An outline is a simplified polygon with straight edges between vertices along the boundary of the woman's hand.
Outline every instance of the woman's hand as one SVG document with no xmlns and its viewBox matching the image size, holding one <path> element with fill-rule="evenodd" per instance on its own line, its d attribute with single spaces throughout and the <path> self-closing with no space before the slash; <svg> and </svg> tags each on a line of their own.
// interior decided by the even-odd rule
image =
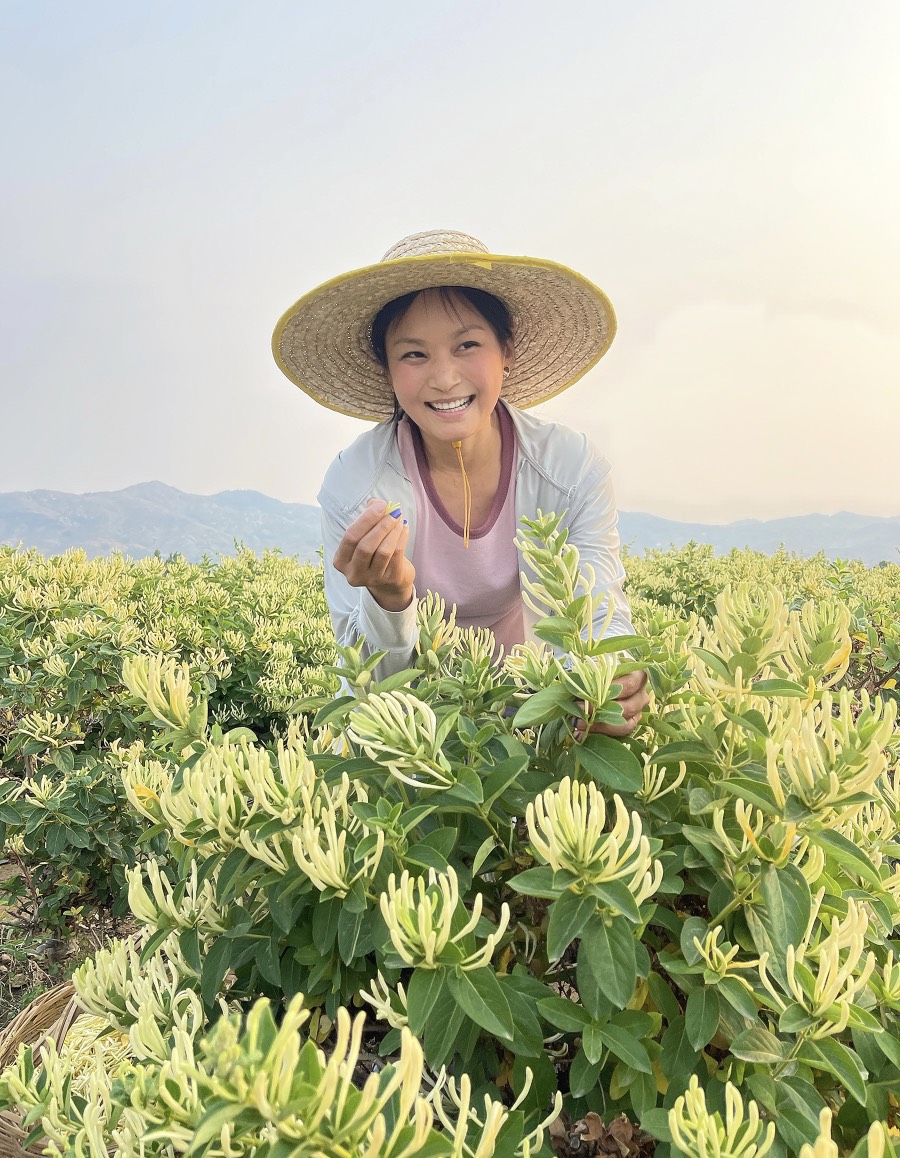
<svg viewBox="0 0 900 1158">
<path fill-rule="evenodd" d="M 623 738 L 631 734 L 639 723 L 641 714 L 649 703 L 649 696 L 645 689 L 648 680 L 647 671 L 637 670 L 616 678 L 615 682 L 623 687 L 615 702 L 621 705 L 625 720 L 624 726 L 601 723 L 593 724 L 590 729 L 591 733 L 607 735 L 617 738 Z M 575 731 L 577 739 L 582 740 L 586 733 L 587 725 L 585 719 L 575 719 Z"/>
<path fill-rule="evenodd" d="M 387 505 L 383 500 L 370 499 L 367 508 L 347 529 L 338 547 L 333 562 L 335 569 L 344 575 L 350 585 L 356 587 L 366 587 L 380 606 L 389 611 L 400 611 L 408 607 L 412 599 L 415 576 L 414 566 L 404 555 L 410 529 L 402 517 L 392 517 L 387 514 Z"/>
</svg>

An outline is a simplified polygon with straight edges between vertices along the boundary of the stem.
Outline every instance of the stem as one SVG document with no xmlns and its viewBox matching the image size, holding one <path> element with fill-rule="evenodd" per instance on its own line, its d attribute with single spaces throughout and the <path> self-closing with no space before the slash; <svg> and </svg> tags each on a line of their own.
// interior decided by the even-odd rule
<svg viewBox="0 0 900 1158">
<path fill-rule="evenodd" d="M 795 1059 L 807 1037 L 808 1031 L 802 1031 L 799 1035 L 787 1057 L 779 1064 L 773 1072 L 772 1077 L 777 1079 L 787 1066 Z"/>
<path fill-rule="evenodd" d="M 720 912 L 710 919 L 709 926 L 712 928 L 719 924 L 745 901 L 752 893 L 755 889 L 758 882 L 758 878 L 753 878 L 750 883 L 727 904 Z"/>
</svg>

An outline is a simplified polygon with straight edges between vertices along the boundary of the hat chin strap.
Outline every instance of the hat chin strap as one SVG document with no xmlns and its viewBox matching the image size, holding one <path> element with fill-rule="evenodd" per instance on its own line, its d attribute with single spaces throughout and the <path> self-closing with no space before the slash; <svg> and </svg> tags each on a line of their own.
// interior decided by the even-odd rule
<svg viewBox="0 0 900 1158">
<path fill-rule="evenodd" d="M 470 541 L 471 511 L 472 496 L 471 489 L 465 468 L 462 454 L 461 441 L 457 440 L 451 444 L 455 450 L 462 474 L 463 486 L 464 508 L 463 540 L 465 549 L 468 549 Z"/>
</svg>

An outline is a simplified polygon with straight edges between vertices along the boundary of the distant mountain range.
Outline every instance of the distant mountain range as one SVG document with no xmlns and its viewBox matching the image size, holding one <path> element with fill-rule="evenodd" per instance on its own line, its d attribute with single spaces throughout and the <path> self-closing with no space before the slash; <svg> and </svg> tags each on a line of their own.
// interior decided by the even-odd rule
<svg viewBox="0 0 900 1158">
<path fill-rule="evenodd" d="M 285 554 L 312 561 L 320 545 L 319 512 L 315 506 L 285 503 L 253 491 L 226 491 L 210 496 L 191 495 L 157 481 L 113 491 L 78 495 L 46 490 L 0 494 L 0 545 L 35 547 L 46 555 L 58 554 L 71 547 L 82 547 L 92 558 L 119 550 L 135 559 L 158 552 L 164 556 L 179 552 L 191 561 L 234 553 L 236 542 L 257 552 L 277 547 Z M 683 545 L 690 541 L 711 544 L 718 553 L 745 546 L 770 554 L 781 545 L 798 554 L 811 555 L 823 550 L 829 558 L 859 559 L 871 566 L 883 561 L 900 562 L 900 517 L 876 517 L 845 513 L 828 516 L 816 514 L 767 521 L 745 520 L 723 525 L 680 523 L 641 513 L 620 512 L 620 537 L 632 553 Z"/>
</svg>

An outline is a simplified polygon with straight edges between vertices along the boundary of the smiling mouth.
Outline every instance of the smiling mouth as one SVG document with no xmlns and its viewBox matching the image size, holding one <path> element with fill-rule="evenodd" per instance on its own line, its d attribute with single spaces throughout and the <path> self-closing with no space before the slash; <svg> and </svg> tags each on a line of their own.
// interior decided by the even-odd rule
<svg viewBox="0 0 900 1158">
<path fill-rule="evenodd" d="M 425 405 L 432 410 L 443 413 L 448 413 L 460 412 L 466 409 L 474 399 L 474 395 L 465 398 L 444 402 L 426 402 Z"/>
</svg>

